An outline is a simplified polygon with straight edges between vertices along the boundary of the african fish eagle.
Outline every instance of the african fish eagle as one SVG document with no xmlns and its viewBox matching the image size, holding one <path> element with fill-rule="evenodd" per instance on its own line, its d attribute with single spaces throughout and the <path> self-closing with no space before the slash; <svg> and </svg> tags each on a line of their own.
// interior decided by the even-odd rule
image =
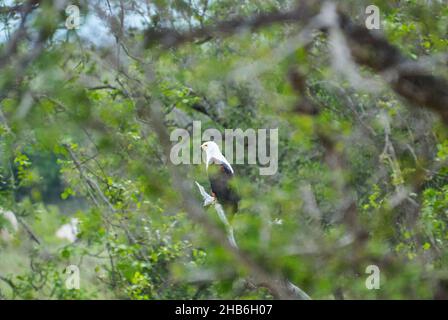
<svg viewBox="0 0 448 320">
<path fill-rule="evenodd" d="M 206 168 L 210 182 L 213 197 L 227 209 L 234 213 L 238 210 L 238 203 L 240 199 L 239 197 L 231 187 L 230 182 L 234 175 L 234 170 L 230 164 L 221 152 L 218 145 L 213 141 L 209 141 L 202 144 L 201 147 L 206 153 Z"/>
</svg>

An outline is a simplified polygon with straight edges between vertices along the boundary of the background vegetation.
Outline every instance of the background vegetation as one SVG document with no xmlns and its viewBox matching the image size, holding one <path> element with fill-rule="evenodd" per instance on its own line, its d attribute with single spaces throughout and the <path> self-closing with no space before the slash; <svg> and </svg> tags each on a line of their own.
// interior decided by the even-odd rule
<svg viewBox="0 0 448 320">
<path fill-rule="evenodd" d="M 353 299 L 427 299 L 448 297 L 448 130 L 447 38 L 448 8 L 446 1 L 324 1 L 100 0 L 96 1 L 0 1 L 0 208 L 14 212 L 19 221 L 19 231 L 14 233 L 5 218 L 0 220 L 0 227 L 13 234 L 13 239 L 0 242 L 0 297 L 7 299 L 270 299 L 274 298 Z M 204 208 L 194 180 L 209 188 L 204 164 L 173 166 L 169 160 L 169 133 L 176 128 L 192 129 L 192 121 L 201 121 L 202 129 L 279 128 L 279 170 L 274 176 L 260 176 L 257 165 L 235 165 L 237 187 L 242 199 L 239 212 L 230 219 L 238 246 L 228 243 L 226 231 L 214 208 Z M 80 221 L 78 239 L 72 243 L 56 238 L 56 230 L 75 216 Z M 381 30 L 365 29 L 365 8 L 372 3 L 380 8 Z M 70 3 L 80 6 L 80 29 L 67 30 L 65 9 Z M 65 267 L 73 264 L 80 268 L 81 290 L 67 289 Z M 365 285 L 368 265 L 377 265 L 381 272 L 381 289 L 368 290 Z"/>
</svg>

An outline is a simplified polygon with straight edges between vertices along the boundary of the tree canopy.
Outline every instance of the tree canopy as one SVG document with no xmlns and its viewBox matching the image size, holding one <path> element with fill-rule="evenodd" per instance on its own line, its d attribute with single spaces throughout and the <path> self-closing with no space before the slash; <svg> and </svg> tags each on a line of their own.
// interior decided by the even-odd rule
<svg viewBox="0 0 448 320">
<path fill-rule="evenodd" d="M 0 232 L 0 298 L 15 299 L 448 299 L 448 54 L 448 7 L 446 1 L 402 0 L 393 1 L 187 0 L 125 0 L 63 1 L 0 1 Z M 231 182 L 241 199 L 235 215 L 215 204 L 203 207 L 204 193 L 211 193 L 204 161 L 194 162 L 208 128 L 225 136 L 226 129 L 257 135 L 267 130 L 267 157 L 276 163 L 273 174 L 259 174 L 267 165 L 254 142 L 246 137 L 225 150 L 226 155 L 243 150 L 241 163 L 230 158 L 235 174 Z M 173 142 L 173 132 L 186 132 L 190 163 L 175 163 L 171 158 L 181 135 Z M 68 286 L 67 282 L 74 267 L 80 275 L 79 289 Z M 63 239 L 57 234 L 62 225 L 76 240 Z M 256 163 L 250 163 L 250 147 L 257 148 Z M 18 221 L 16 226 L 5 212 L 12 212 Z M 373 18 L 380 29 L 368 27 Z"/>
</svg>

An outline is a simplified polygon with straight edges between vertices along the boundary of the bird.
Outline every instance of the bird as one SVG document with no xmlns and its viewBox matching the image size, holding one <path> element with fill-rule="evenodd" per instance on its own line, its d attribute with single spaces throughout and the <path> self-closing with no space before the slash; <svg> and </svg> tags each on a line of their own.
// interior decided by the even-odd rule
<svg viewBox="0 0 448 320">
<path fill-rule="evenodd" d="M 221 152 L 219 146 L 213 141 L 207 141 L 201 145 L 201 149 L 206 153 L 206 169 L 209 179 L 213 197 L 228 211 L 233 214 L 237 212 L 240 198 L 234 189 L 230 184 L 231 179 L 234 177 L 234 170 L 230 164 Z"/>
<path fill-rule="evenodd" d="M 0 228 L 0 240 L 2 240 L 6 242 L 9 242 L 13 239 L 13 235 L 17 233 L 19 229 L 19 224 L 17 219 L 14 213 L 11 211 L 0 208 L 0 218 L 3 220 L 4 224 L 2 222 L 2 228 Z"/>
<path fill-rule="evenodd" d="M 78 239 L 77 237 L 79 233 L 79 227 L 78 229 L 79 224 L 79 220 L 76 218 L 71 218 L 69 223 L 62 225 L 56 232 L 56 237 L 60 239 L 67 240 L 71 243 L 73 243 Z"/>
</svg>

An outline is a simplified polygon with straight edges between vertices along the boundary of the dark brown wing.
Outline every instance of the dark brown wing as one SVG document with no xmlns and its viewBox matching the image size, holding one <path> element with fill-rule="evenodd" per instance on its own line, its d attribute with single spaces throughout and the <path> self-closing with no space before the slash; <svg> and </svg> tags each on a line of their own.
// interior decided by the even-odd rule
<svg viewBox="0 0 448 320">
<path fill-rule="evenodd" d="M 229 207 L 233 214 L 237 211 L 238 207 L 239 197 L 232 188 L 229 183 L 232 178 L 233 178 L 233 174 L 230 168 L 224 164 L 211 164 L 209 168 L 209 178 L 211 186 L 212 191 L 220 204 L 221 204 L 227 209 Z"/>
</svg>

